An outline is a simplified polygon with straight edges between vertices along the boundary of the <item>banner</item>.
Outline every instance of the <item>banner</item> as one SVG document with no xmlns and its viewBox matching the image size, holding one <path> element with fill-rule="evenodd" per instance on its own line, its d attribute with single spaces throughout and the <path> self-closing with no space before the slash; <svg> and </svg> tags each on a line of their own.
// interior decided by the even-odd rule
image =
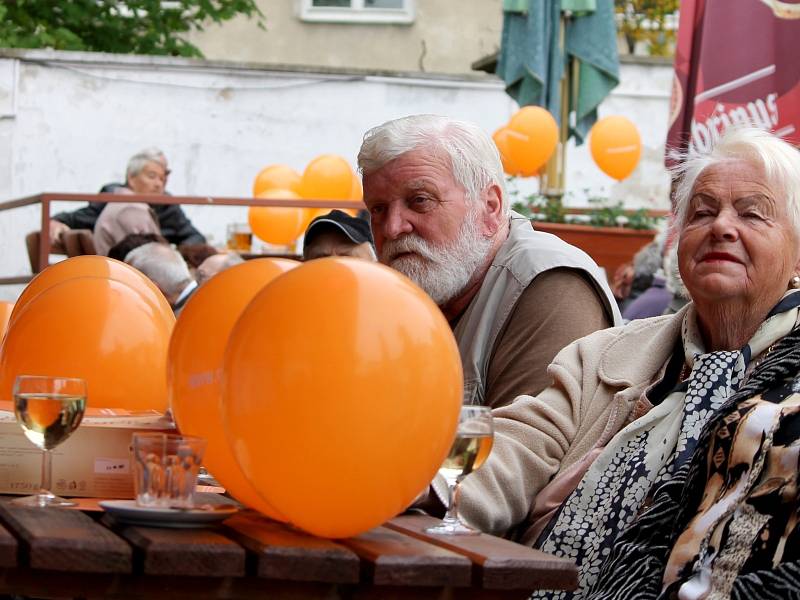
<svg viewBox="0 0 800 600">
<path fill-rule="evenodd" d="M 682 0 L 681 7 L 666 153 L 666 165 L 672 165 L 679 153 L 706 151 L 730 125 L 750 124 L 773 132 L 796 146 L 800 145 L 800 0 Z"/>
</svg>

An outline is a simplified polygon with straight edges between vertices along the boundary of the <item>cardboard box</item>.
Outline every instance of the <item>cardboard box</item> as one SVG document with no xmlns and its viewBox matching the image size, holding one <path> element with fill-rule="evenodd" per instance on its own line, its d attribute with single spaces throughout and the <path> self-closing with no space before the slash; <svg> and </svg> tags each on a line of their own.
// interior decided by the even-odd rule
<svg viewBox="0 0 800 600">
<path fill-rule="evenodd" d="M 131 446 L 132 434 L 137 431 L 154 431 L 175 432 L 175 427 L 171 419 L 155 411 L 137 412 L 106 409 L 87 409 L 81 425 L 70 437 L 52 451 L 52 492 L 58 495 L 104 498 L 134 498 Z M 41 451 L 26 438 L 14 415 L 12 402 L 0 402 L 0 493 L 27 495 L 39 490 L 41 469 Z"/>
</svg>

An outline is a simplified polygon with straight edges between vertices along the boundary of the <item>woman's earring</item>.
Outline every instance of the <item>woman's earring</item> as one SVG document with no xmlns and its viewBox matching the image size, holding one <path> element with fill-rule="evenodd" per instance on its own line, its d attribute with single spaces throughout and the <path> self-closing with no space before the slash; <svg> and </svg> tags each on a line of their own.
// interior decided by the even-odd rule
<svg viewBox="0 0 800 600">
<path fill-rule="evenodd" d="M 790 279 L 789 286 L 790 289 L 800 289 L 800 276 L 796 275 Z"/>
</svg>

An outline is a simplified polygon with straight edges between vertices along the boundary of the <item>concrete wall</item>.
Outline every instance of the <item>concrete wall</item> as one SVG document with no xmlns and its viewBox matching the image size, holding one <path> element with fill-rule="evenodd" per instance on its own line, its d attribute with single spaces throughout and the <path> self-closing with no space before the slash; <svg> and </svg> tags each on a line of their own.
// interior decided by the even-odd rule
<svg viewBox="0 0 800 600">
<path fill-rule="evenodd" d="M 299 0 L 258 0 L 257 4 L 265 16 L 265 29 L 260 29 L 254 20 L 239 18 L 220 25 L 208 26 L 205 31 L 192 34 L 189 39 L 200 48 L 208 59 L 230 60 L 293 65 L 302 65 L 460 74 L 469 73 L 471 63 L 499 49 L 502 26 L 502 0 L 415 0 L 415 18 L 412 24 L 329 23 L 302 21 L 299 16 Z"/>
<path fill-rule="evenodd" d="M 413 113 L 434 112 L 476 122 L 489 133 L 506 122 L 516 109 L 495 77 L 373 76 L 352 72 L 285 72 L 233 64 L 179 59 L 39 51 L 0 51 L 0 201 L 45 192 L 96 192 L 103 183 L 122 179 L 128 156 L 145 147 L 157 144 L 166 152 L 173 172 L 167 187 L 174 195 L 249 196 L 254 175 L 267 164 L 284 163 L 300 171 L 318 154 L 337 153 L 354 163 L 363 131 L 386 120 Z M 580 206 L 585 188 L 624 199 L 629 206 L 666 207 L 668 180 L 662 166 L 671 68 L 665 65 L 624 64 L 622 85 L 603 106 L 603 114 L 626 114 L 639 126 L 646 146 L 642 164 L 628 181 L 618 185 L 594 167 L 586 147 L 570 149 L 568 160 L 568 188 L 575 192 L 568 202 Z M 29 268 L 23 242 L 25 233 L 38 228 L 38 211 L 33 207 L 0 212 L 0 275 L 28 274 Z M 185 210 L 195 224 L 217 244 L 223 241 L 226 223 L 246 220 L 246 208 L 188 206 Z M 0 286 L 0 298 L 13 298 L 20 288 Z M 535 189 L 535 182 L 523 181 L 522 190 Z M 80 203 L 55 207 L 55 211 L 80 207 Z"/>
</svg>

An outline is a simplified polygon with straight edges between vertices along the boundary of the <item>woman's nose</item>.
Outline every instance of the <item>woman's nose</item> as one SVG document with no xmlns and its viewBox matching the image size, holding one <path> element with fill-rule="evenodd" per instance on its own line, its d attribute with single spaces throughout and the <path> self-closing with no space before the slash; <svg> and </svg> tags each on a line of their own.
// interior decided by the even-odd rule
<svg viewBox="0 0 800 600">
<path fill-rule="evenodd" d="M 727 210 L 724 210 L 719 212 L 712 224 L 712 235 L 717 239 L 728 241 L 735 241 L 739 235 L 738 229 L 739 221 L 738 215 Z"/>
</svg>

